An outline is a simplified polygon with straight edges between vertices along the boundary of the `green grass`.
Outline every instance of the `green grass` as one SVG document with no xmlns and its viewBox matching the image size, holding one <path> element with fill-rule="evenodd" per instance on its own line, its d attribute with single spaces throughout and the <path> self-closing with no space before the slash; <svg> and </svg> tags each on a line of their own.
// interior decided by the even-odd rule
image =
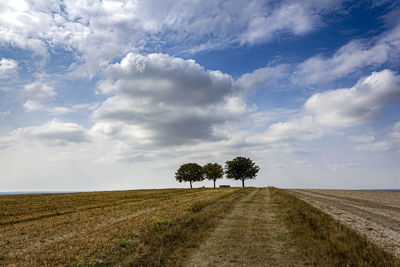
<svg viewBox="0 0 400 267">
<path fill-rule="evenodd" d="M 308 264 L 316 266 L 400 266 L 400 262 L 392 255 L 388 253 L 351 229 L 335 220 L 329 215 L 288 193 L 275 188 L 270 188 L 274 199 L 280 207 L 280 211 L 286 224 L 293 234 L 298 245 L 305 256 Z"/>
<path fill-rule="evenodd" d="M 160 219 L 153 222 L 153 227 L 149 228 L 141 237 L 140 242 L 144 244 L 141 248 L 140 253 L 133 254 L 129 256 L 129 249 L 126 254 L 127 256 L 121 265 L 134 266 L 182 266 L 190 253 L 206 238 L 211 230 L 218 225 L 219 220 L 223 218 L 233 207 L 235 202 L 249 192 L 250 190 L 239 189 L 235 194 L 226 194 L 222 197 L 212 202 L 208 201 L 202 204 L 202 208 L 195 212 L 190 211 L 186 216 L 174 219 Z M 137 250 L 137 247 L 131 249 Z"/>
</svg>

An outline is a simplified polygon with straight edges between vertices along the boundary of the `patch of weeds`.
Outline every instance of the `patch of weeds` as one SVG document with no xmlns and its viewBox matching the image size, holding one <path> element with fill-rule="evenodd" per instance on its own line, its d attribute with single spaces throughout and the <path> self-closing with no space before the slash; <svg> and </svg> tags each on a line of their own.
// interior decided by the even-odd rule
<svg viewBox="0 0 400 267">
<path fill-rule="evenodd" d="M 186 211 L 193 212 L 199 212 L 205 205 L 206 207 L 206 203 L 203 203 L 198 201 L 196 202 L 195 202 L 190 205 L 186 208 Z"/>
<path fill-rule="evenodd" d="M 136 232 L 132 232 L 127 234 L 122 235 L 122 236 L 121 240 L 117 243 L 118 247 L 123 248 L 127 248 L 133 244 L 133 242 L 138 235 Z"/>
<path fill-rule="evenodd" d="M 126 239 L 123 239 L 118 242 L 118 246 L 122 248 L 127 248 L 130 244 L 130 240 Z"/>
<path fill-rule="evenodd" d="M 0 261 L 4 260 L 6 257 L 8 253 L 4 250 L 0 249 Z"/>
<path fill-rule="evenodd" d="M 160 230 L 167 229 L 168 227 L 173 225 L 173 221 L 169 219 L 160 219 L 156 221 L 153 224 L 153 229 L 158 231 Z"/>
<path fill-rule="evenodd" d="M 76 258 L 75 256 L 75 261 L 71 264 L 69 265 L 72 267 L 82 267 L 95 266 L 95 262 L 94 260 L 90 260 L 88 261 L 84 259 L 86 258 L 82 258 L 77 256 Z"/>
</svg>

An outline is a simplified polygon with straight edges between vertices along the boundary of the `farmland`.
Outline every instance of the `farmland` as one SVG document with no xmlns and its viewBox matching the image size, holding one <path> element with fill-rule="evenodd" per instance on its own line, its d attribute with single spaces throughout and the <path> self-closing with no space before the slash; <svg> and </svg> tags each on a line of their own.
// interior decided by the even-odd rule
<svg viewBox="0 0 400 267">
<path fill-rule="evenodd" d="M 197 189 L 170 189 L 58 194 L 22 195 L 0 196 L 0 266 L 205 266 L 288 266 L 321 265 L 328 266 L 347 265 L 351 266 L 356 265 L 400 266 L 398 259 L 326 214 L 294 196 L 298 195 L 304 199 L 299 191 L 286 191 L 273 188 L 226 188 L 212 189 L 201 188 Z"/>
<path fill-rule="evenodd" d="M 370 240 L 384 248 L 389 252 L 394 254 L 400 258 L 400 192 L 386 191 L 350 190 L 288 190 L 289 192 L 302 199 L 314 206 L 319 208 L 341 222 L 363 235 L 367 236 Z"/>
<path fill-rule="evenodd" d="M 204 205 L 210 205 L 224 196 L 228 201 L 233 201 L 235 197 L 228 195 L 238 190 L 228 188 L 221 190 L 204 189 L 190 190 L 179 189 L 163 190 L 146 190 L 132 191 L 31 195 L 7 196 L 0 197 L 0 263 L 5 265 L 18 263 L 18 265 L 59 265 L 85 263 L 102 264 L 112 264 L 125 260 L 125 252 L 134 242 L 136 247 L 142 246 L 146 249 L 143 243 L 145 233 L 157 222 L 173 222 L 191 214 L 193 209 L 198 209 Z"/>
</svg>

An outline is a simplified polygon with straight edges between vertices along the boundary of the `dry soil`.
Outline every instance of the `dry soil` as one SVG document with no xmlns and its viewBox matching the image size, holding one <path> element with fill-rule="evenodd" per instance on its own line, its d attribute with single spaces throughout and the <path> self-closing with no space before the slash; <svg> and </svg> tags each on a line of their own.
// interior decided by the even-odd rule
<svg viewBox="0 0 400 267">
<path fill-rule="evenodd" d="M 400 259 L 400 192 L 386 191 L 352 190 L 286 190 L 297 197 L 322 210 L 344 224 L 355 230 Z"/>
</svg>

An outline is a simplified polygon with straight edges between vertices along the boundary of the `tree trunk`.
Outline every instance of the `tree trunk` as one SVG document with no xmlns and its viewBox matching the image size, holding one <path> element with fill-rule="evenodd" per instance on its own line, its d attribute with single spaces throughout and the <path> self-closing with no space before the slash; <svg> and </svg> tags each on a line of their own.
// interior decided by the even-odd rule
<svg viewBox="0 0 400 267">
<path fill-rule="evenodd" d="M 244 185 L 244 179 L 242 179 L 242 187 L 246 187 Z"/>
<path fill-rule="evenodd" d="M 190 182 L 190 187 L 192 190 L 192 181 L 188 181 Z"/>
<path fill-rule="evenodd" d="M 216 188 L 216 180 L 212 180 L 214 181 L 214 188 Z"/>
</svg>

